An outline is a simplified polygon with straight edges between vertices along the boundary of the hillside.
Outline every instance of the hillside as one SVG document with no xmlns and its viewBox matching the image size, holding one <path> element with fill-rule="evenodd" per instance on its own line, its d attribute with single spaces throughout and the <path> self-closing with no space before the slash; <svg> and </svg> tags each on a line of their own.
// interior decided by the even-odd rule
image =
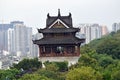
<svg viewBox="0 0 120 80">
<path fill-rule="evenodd" d="M 120 59 L 120 31 L 116 32 L 118 33 L 112 32 L 108 35 L 107 36 L 103 36 L 101 39 L 97 39 L 90 42 L 90 43 L 87 45 L 93 49 L 95 49 L 97 53 L 103 54 L 107 54 L 113 56 L 111 57 Z"/>
</svg>

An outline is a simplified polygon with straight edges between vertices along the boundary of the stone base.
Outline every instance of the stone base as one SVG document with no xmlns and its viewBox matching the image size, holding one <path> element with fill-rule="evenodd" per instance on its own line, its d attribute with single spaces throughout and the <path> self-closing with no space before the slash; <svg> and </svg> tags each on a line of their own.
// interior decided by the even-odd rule
<svg viewBox="0 0 120 80">
<path fill-rule="evenodd" d="M 68 66 L 72 66 L 70 65 L 75 64 L 78 62 L 79 57 L 40 57 L 39 60 L 42 61 L 43 64 L 45 61 L 55 62 L 54 61 L 56 62 L 67 61 L 68 61 Z M 43 66 L 44 68 L 44 65 Z"/>
</svg>

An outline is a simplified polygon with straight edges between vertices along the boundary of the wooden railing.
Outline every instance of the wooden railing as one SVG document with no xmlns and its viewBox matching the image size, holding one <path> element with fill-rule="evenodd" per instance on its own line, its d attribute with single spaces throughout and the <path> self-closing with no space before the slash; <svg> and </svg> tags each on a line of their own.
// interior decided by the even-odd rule
<svg viewBox="0 0 120 80">
<path fill-rule="evenodd" d="M 73 53 L 42 53 L 41 52 L 40 57 L 62 57 L 75 56 L 79 56 L 81 54 Z"/>
</svg>

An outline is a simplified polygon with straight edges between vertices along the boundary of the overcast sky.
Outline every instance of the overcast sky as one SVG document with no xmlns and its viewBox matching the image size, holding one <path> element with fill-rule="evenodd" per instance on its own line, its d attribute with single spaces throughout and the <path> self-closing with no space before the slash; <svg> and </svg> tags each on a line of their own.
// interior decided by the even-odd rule
<svg viewBox="0 0 120 80">
<path fill-rule="evenodd" d="M 64 16 L 69 14 L 70 11 L 72 14 L 73 21 L 73 25 L 75 26 L 81 23 L 97 23 L 101 25 L 106 25 L 110 30 L 112 25 L 115 22 L 120 22 L 120 0 L 0 0 L 0 22 L 1 24 L 3 19 L 4 23 L 8 23 L 15 20 L 24 21 L 25 25 L 31 27 L 35 28 L 33 29 L 40 28 L 44 28 L 45 26 L 47 14 L 48 13 L 53 16 L 57 15 L 58 9 L 59 7 L 61 11 L 61 15 L 63 15 Z"/>
</svg>

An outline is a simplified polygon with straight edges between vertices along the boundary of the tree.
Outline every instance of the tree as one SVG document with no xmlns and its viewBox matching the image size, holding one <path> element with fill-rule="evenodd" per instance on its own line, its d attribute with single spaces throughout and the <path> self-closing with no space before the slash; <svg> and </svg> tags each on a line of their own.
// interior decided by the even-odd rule
<svg viewBox="0 0 120 80">
<path fill-rule="evenodd" d="M 7 79 L 12 80 L 16 79 L 15 75 L 16 77 L 16 73 L 17 75 L 20 71 L 16 69 L 11 69 L 9 70 L 0 70 L 0 80 L 4 80 Z"/>
<path fill-rule="evenodd" d="M 99 57 L 99 65 L 105 68 L 109 65 L 112 64 L 114 64 L 114 59 L 113 61 L 112 57 L 105 55 L 107 56 L 104 55 L 103 57 Z"/>
<path fill-rule="evenodd" d="M 50 70 L 42 69 L 41 69 L 37 71 L 37 75 L 38 74 L 42 76 L 44 76 L 52 80 L 64 80 L 64 76 L 63 78 L 62 75 L 58 72 L 54 71 L 56 72 Z"/>
<path fill-rule="evenodd" d="M 82 67 L 80 68 L 76 68 L 72 70 L 70 70 L 66 76 L 66 80 L 102 80 L 102 75 L 100 75 L 100 73 L 95 71 L 95 70 L 90 67 Z"/>
<path fill-rule="evenodd" d="M 101 54 L 105 54 L 110 55 L 114 58 L 116 59 L 120 59 L 120 53 L 119 55 L 120 51 L 120 41 L 119 43 L 120 39 L 120 31 L 116 32 L 118 33 L 113 33 L 113 32 L 108 35 L 103 37 L 100 39 L 98 39 L 94 40 L 88 44 L 89 47 L 96 50 L 97 53 Z"/>
<path fill-rule="evenodd" d="M 75 67 L 80 68 L 82 66 L 88 66 L 94 68 L 94 69 L 98 68 L 98 61 L 92 56 L 97 53 L 93 53 L 91 52 L 87 54 L 86 52 L 86 54 L 82 54 L 78 61 L 78 62 L 75 66 Z"/>
<path fill-rule="evenodd" d="M 54 62 L 58 68 L 59 71 L 63 72 L 68 70 L 68 62 L 66 61 L 62 62 Z"/>
<path fill-rule="evenodd" d="M 38 58 L 33 58 L 35 59 L 24 59 L 17 64 L 13 64 L 13 66 L 12 68 L 22 69 L 21 68 L 24 70 L 26 70 L 35 69 L 35 70 L 42 67 L 42 62 L 38 61 Z"/>
<path fill-rule="evenodd" d="M 112 74 L 112 80 L 120 80 L 120 70 L 117 71 Z"/>
<path fill-rule="evenodd" d="M 55 69 L 60 71 L 63 72 L 68 70 L 68 62 L 67 61 L 61 62 L 52 62 L 46 61 L 44 64 L 47 70 L 50 66 L 52 70 L 53 67 L 54 69 L 55 71 Z"/>
<path fill-rule="evenodd" d="M 19 79 L 17 80 L 51 80 L 47 78 L 48 77 L 41 76 L 37 74 L 26 74 Z"/>
</svg>

